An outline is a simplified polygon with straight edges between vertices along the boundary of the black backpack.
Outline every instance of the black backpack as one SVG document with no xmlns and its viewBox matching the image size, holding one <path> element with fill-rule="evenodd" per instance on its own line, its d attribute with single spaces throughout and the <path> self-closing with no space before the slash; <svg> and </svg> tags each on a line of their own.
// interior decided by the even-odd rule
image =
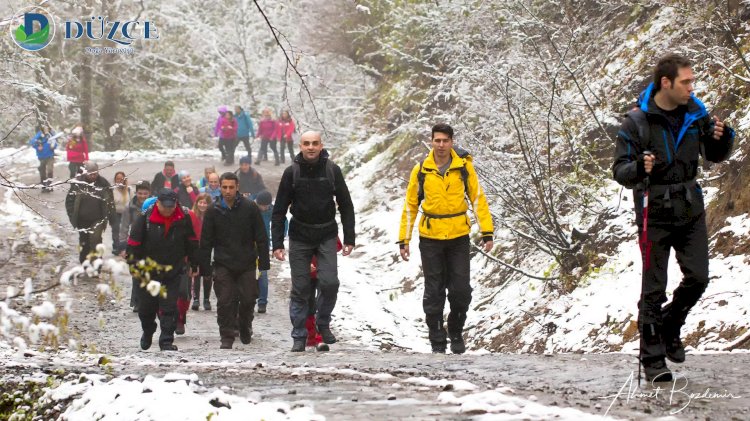
<svg viewBox="0 0 750 421">
<path fill-rule="evenodd" d="M 420 161 L 420 167 L 417 175 L 418 185 L 418 200 L 417 207 L 419 207 L 424 198 L 424 189 L 425 175 L 422 171 L 424 160 Z M 469 192 L 468 183 L 468 171 L 465 165 L 463 165 L 460 170 L 461 176 L 464 186 L 464 191 L 466 199 L 471 203 L 468 197 Z M 454 147 L 453 149 L 460 158 L 465 158 L 470 155 L 468 151 L 458 148 Z"/>
</svg>

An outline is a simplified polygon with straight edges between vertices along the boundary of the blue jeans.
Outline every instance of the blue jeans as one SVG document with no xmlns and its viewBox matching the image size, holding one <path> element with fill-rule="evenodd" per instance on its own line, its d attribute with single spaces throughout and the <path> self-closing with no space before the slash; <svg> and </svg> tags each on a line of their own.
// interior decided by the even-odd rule
<svg viewBox="0 0 750 421">
<path fill-rule="evenodd" d="M 265 271 L 260 271 L 260 275 L 258 279 L 259 292 L 259 296 L 257 302 L 260 305 L 266 305 L 268 301 L 268 270 L 263 270 Z"/>
</svg>

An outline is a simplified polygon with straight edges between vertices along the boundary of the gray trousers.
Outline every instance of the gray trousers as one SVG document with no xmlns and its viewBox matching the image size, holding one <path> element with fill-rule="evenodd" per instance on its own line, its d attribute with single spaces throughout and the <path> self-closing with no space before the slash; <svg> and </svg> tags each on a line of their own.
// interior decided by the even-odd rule
<svg viewBox="0 0 750 421">
<path fill-rule="evenodd" d="M 308 302 L 313 286 L 310 275 L 310 267 L 313 255 L 317 258 L 317 271 L 319 295 L 317 300 L 316 323 L 318 327 L 329 327 L 331 315 L 336 303 L 339 286 L 337 271 L 337 239 L 335 237 L 318 244 L 310 244 L 289 239 L 289 262 L 291 271 L 292 287 L 290 298 L 290 317 L 293 327 L 291 336 L 296 339 L 307 338 L 308 333 L 305 324 L 308 314 Z"/>
</svg>

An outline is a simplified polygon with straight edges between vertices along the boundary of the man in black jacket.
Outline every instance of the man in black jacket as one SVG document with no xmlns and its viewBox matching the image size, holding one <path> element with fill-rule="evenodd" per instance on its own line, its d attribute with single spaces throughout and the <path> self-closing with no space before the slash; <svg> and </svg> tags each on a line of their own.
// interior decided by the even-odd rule
<svg viewBox="0 0 750 421">
<path fill-rule="evenodd" d="M 115 210 L 112 190 L 108 181 L 98 173 L 98 165 L 94 162 L 87 161 L 84 165 L 85 172 L 71 182 L 71 187 L 66 197 L 65 202 L 67 214 L 72 225 L 79 233 L 79 262 L 83 263 L 86 258 L 102 240 L 102 236 L 108 224 L 113 224 L 115 220 Z"/>
<path fill-rule="evenodd" d="M 159 346 L 162 351 L 172 351 L 178 349 L 173 343 L 177 320 L 177 299 L 181 278 L 186 275 L 186 257 L 190 264 L 191 270 L 197 269 L 198 257 L 198 244 L 188 209 L 177 205 L 177 195 L 173 190 L 164 188 L 159 192 L 155 206 L 151 207 L 146 213 L 137 217 L 131 228 L 127 245 L 128 260 L 135 271 L 138 261 L 147 258 L 152 259 L 160 267 L 149 271 L 151 282 L 158 281 L 166 290 L 166 297 L 151 288 L 156 284 L 146 285 L 139 289 L 138 312 L 143 331 L 140 343 L 142 350 L 150 349 L 152 336 L 156 329 L 155 317 L 159 311 L 161 332 L 159 339 Z"/>
<path fill-rule="evenodd" d="M 693 95 L 694 77 L 689 60 L 676 54 L 670 54 L 660 59 L 654 70 L 654 80 L 640 96 L 638 108 L 628 113 L 618 134 L 613 170 L 615 181 L 634 190 L 635 209 L 643 261 L 642 284 L 639 304 L 640 358 L 648 381 L 672 381 L 671 371 L 666 366 L 665 357 L 676 363 L 685 362 L 685 351 L 680 338 L 680 330 L 690 310 L 700 298 L 709 283 L 707 233 L 702 189 L 696 181 L 699 155 L 712 162 L 719 162 L 729 157 L 734 141 L 734 131 L 715 116 L 711 119 L 702 102 Z M 666 305 L 667 265 L 671 247 L 675 252 L 684 278 L 673 294 L 672 302 Z"/>
<path fill-rule="evenodd" d="M 220 177 L 220 186 L 222 194 L 205 213 L 200 241 L 203 258 L 201 273 L 211 273 L 208 260 L 213 250 L 213 269 L 214 288 L 217 298 L 217 319 L 221 340 L 220 349 L 231 349 L 234 341 L 234 332 L 238 330 L 241 342 L 246 345 L 251 342 L 252 332 L 253 311 L 259 292 L 256 277 L 256 259 L 258 263 L 258 269 L 262 271 L 270 268 L 267 233 L 258 206 L 238 193 L 238 176 L 228 171 Z"/>
<path fill-rule="evenodd" d="M 156 174 L 152 182 L 151 181 L 152 195 L 154 196 L 158 195 L 162 188 L 176 189 L 180 183 L 179 176 L 175 169 L 175 165 L 173 161 L 166 161 L 164 165 L 163 171 Z"/>
<path fill-rule="evenodd" d="M 336 339 L 330 329 L 331 314 L 336 304 L 339 282 L 337 274 L 337 241 L 338 227 L 335 218 L 337 204 L 341 215 L 344 237 L 343 256 L 350 255 L 355 243 L 355 216 L 351 198 L 340 168 L 328 159 L 328 153 L 323 148 L 320 132 L 307 131 L 300 138 L 300 151 L 292 165 L 286 168 L 281 179 L 272 216 L 272 245 L 274 257 L 282 261 L 286 258 L 283 245 L 286 214 L 291 205 L 292 218 L 289 224 L 289 254 L 292 282 L 290 317 L 292 321 L 293 352 L 304 352 L 307 335 L 305 323 L 308 314 L 308 300 L 311 288 L 310 267 L 313 255 L 317 256 L 317 269 L 319 296 L 317 303 L 316 324 L 324 342 L 328 344 L 336 343 Z"/>
</svg>

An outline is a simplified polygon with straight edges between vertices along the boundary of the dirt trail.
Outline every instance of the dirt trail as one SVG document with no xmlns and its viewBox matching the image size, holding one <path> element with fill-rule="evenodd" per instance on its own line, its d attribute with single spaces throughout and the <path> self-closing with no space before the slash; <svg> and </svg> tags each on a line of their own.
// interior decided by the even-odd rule
<svg viewBox="0 0 750 421">
<path fill-rule="evenodd" d="M 684 391 L 703 393 L 707 387 L 717 393 L 728 392 L 739 398 L 695 399 L 675 416 L 684 419 L 749 419 L 750 395 L 745 381 L 750 365 L 750 354 L 689 355 L 687 363 L 677 368 L 680 375 L 689 380 L 687 388 L 674 394 L 665 389 L 657 398 L 627 398 L 627 380 L 637 367 L 634 356 L 619 354 L 577 355 L 519 355 L 495 354 L 455 356 L 366 350 L 349 343 L 342 334 L 330 353 L 291 353 L 290 323 L 288 315 L 289 279 L 278 276 L 288 263 L 272 261 L 268 313 L 255 315 L 253 341 L 248 346 L 236 341 L 233 350 L 219 350 L 218 328 L 214 311 L 189 311 L 186 335 L 176 337 L 177 352 L 160 352 L 156 346 L 147 352 L 139 349 L 140 327 L 137 316 L 128 306 L 129 279 L 121 279 L 121 300 L 97 306 L 94 281 L 83 281 L 73 289 L 77 304 L 69 324 L 72 331 L 86 348 L 111 356 L 110 373 L 143 375 L 177 371 L 198 374 L 206 386 L 228 386 L 237 394 L 260 393 L 264 399 L 311 402 L 316 411 L 330 417 L 349 419 L 463 419 L 467 414 L 457 414 L 455 406 L 437 403 L 436 398 L 443 388 L 403 382 L 408 378 L 422 376 L 433 379 L 462 379 L 477 385 L 479 391 L 492 389 L 502 384 L 512 387 L 520 397 L 536 396 L 540 403 L 574 407 L 595 414 L 603 414 L 614 398 L 601 399 L 615 394 L 625 385 L 625 390 L 609 413 L 625 419 L 652 419 L 680 408 L 688 401 Z M 70 229 L 64 210 L 65 188 L 49 194 L 31 192 L 25 200 L 54 224 L 56 233 L 71 245 L 77 244 L 77 235 Z M 61 263 L 65 268 L 76 263 L 76 252 L 72 249 L 19 260 L 6 268 L 13 282 L 48 271 Z M 132 162 L 101 170 L 110 181 L 116 169 L 127 172 L 132 183 L 141 178 L 150 180 L 161 167 L 160 162 Z M 271 191 L 275 194 L 283 168 L 265 164 L 257 167 Z M 188 169 L 197 181 L 210 159 L 176 160 L 177 169 Z M 370 377 L 361 373 L 389 373 L 396 378 Z M 34 182 L 33 171 L 23 181 Z M 62 175 L 66 169 L 59 165 L 55 171 Z M 111 233 L 106 231 L 105 242 L 111 241 Z M 219 172 L 231 168 L 216 165 Z M 673 386 L 679 390 L 684 383 Z"/>
</svg>

